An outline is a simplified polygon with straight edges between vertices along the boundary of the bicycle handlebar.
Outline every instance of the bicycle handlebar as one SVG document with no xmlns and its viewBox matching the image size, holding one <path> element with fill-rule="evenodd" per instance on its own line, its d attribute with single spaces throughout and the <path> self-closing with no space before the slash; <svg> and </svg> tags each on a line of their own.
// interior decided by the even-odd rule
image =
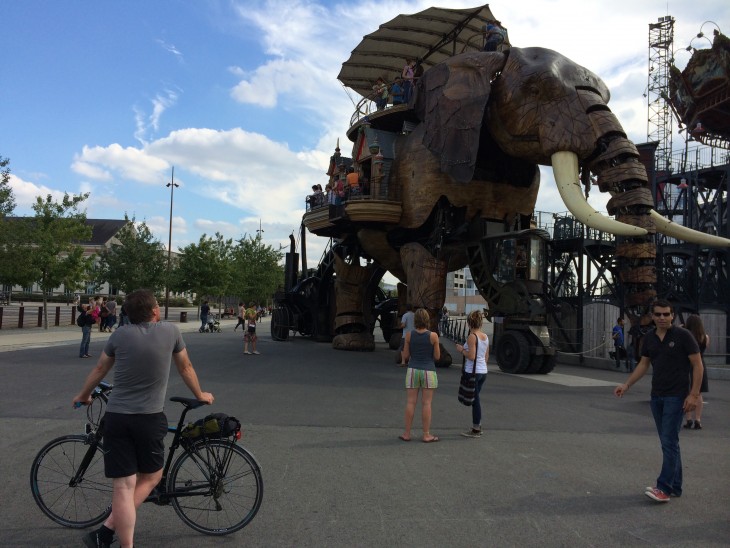
<svg viewBox="0 0 730 548">
<path fill-rule="evenodd" d="M 92 403 L 96 398 L 101 397 L 106 403 L 109 393 L 113 390 L 113 385 L 105 381 L 101 381 L 91 393 Z M 74 409 L 78 409 L 88 404 L 84 402 L 74 402 Z"/>
</svg>

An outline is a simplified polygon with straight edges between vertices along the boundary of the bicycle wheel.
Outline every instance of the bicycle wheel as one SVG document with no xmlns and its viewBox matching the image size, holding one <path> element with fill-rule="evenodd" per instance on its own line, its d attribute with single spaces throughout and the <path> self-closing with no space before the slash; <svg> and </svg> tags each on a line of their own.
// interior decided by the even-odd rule
<svg viewBox="0 0 730 548">
<path fill-rule="evenodd" d="M 105 477 L 104 470 L 102 445 L 100 443 L 94 450 L 88 442 L 88 437 L 83 435 L 70 435 L 54 439 L 42 448 L 33 461 L 30 474 L 31 490 L 36 503 L 45 514 L 56 523 L 70 528 L 86 528 L 100 523 L 107 518 L 111 511 L 112 487 L 112 480 Z M 90 450 L 92 451 L 85 472 L 74 482 L 74 478 Z"/>
<path fill-rule="evenodd" d="M 261 504 L 263 496 L 263 481 L 259 465 L 248 451 L 234 443 L 225 440 L 199 441 L 179 457 L 173 465 L 168 482 L 168 492 L 171 496 L 172 504 L 179 517 L 190 527 L 202 533 L 212 535 L 225 535 L 244 528 L 255 516 Z"/>
</svg>

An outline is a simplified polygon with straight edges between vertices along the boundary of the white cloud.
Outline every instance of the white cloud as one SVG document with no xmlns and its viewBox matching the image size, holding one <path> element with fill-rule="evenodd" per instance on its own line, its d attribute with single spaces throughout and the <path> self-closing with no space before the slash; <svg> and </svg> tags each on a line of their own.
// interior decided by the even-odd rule
<svg viewBox="0 0 730 548">
<path fill-rule="evenodd" d="M 168 43 L 161 39 L 157 39 L 156 42 L 165 50 L 173 54 L 177 58 L 179 62 L 184 62 L 183 54 L 176 48 L 174 44 Z"/>
<path fill-rule="evenodd" d="M 154 133 L 159 130 L 160 119 L 165 111 L 173 106 L 177 103 L 179 96 L 179 91 L 171 89 L 165 89 L 164 91 L 156 94 L 154 98 L 150 99 L 151 106 L 151 110 L 150 114 L 146 114 L 143 110 L 138 107 L 133 107 L 133 111 L 135 116 L 135 122 L 136 130 L 133 136 L 144 146 Z"/>
<path fill-rule="evenodd" d="M 32 206 L 36 201 L 39 196 L 43 198 L 50 194 L 54 200 L 59 200 L 63 199 L 64 191 L 26 181 L 11 173 L 9 176 L 9 185 L 12 190 L 16 204 L 15 215 L 27 215 L 32 214 Z M 75 193 L 68 190 L 69 194 Z"/>
<path fill-rule="evenodd" d="M 165 172 L 169 171 L 170 165 L 164 159 L 148 154 L 145 150 L 132 147 L 124 148 L 120 145 L 115 143 L 104 147 L 100 146 L 89 147 L 84 145 L 81 153 L 76 155 L 71 169 L 82 175 L 88 176 L 92 173 L 104 173 L 117 172 L 124 179 L 150 184 L 158 184 L 166 177 Z"/>
<path fill-rule="evenodd" d="M 109 181 L 113 180 L 113 176 L 108 170 L 101 166 L 88 162 L 76 159 L 71 166 L 72 170 L 82 176 L 99 181 Z"/>
</svg>

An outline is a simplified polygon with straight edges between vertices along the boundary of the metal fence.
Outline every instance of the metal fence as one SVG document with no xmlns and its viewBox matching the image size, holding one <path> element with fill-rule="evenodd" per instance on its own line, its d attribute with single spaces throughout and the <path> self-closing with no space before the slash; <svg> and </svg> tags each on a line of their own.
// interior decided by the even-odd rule
<svg viewBox="0 0 730 548">
<path fill-rule="evenodd" d="M 26 306 L 0 306 L 0 329 L 15 328 L 44 327 L 44 306 L 39 306 L 30 305 Z M 77 311 L 75 306 L 49 306 L 48 311 L 48 318 L 49 326 L 59 326 L 74 325 L 76 319 Z"/>
</svg>

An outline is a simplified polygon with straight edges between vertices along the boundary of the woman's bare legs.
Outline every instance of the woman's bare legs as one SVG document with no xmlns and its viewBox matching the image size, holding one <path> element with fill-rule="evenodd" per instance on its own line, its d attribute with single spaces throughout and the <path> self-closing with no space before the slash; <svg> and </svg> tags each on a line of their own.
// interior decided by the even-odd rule
<svg viewBox="0 0 730 548">
<path fill-rule="evenodd" d="M 430 434 L 430 430 L 432 411 L 432 402 L 434 391 L 434 389 L 430 389 L 424 388 L 423 391 L 421 406 L 422 404 L 422 414 L 423 436 L 423 441 L 429 441 L 435 437 Z"/>
<path fill-rule="evenodd" d="M 415 388 L 407 388 L 407 402 L 405 410 L 405 415 L 404 419 L 405 425 L 404 433 L 401 439 L 409 440 L 411 436 L 411 429 L 417 403 L 419 389 Z"/>
</svg>

